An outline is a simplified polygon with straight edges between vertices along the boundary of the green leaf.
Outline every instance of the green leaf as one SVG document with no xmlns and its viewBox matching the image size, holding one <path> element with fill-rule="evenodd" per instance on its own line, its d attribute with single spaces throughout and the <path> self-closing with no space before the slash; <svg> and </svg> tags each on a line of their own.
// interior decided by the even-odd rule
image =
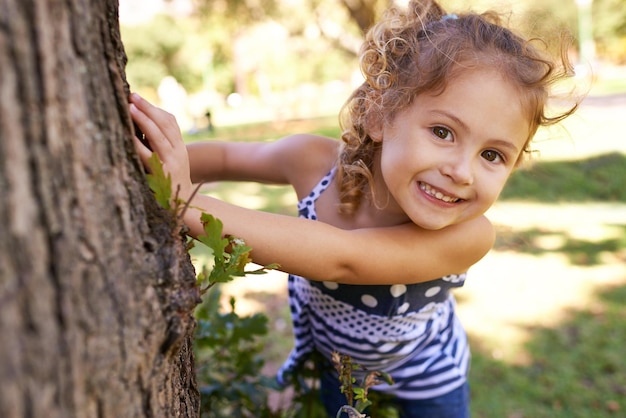
<svg viewBox="0 0 626 418">
<path fill-rule="evenodd" d="M 366 393 L 365 389 L 358 387 L 354 387 L 353 390 L 355 397 L 355 399 L 360 400 L 365 400 L 366 398 Z"/>
<path fill-rule="evenodd" d="M 214 257 L 214 264 L 212 270 L 207 276 L 204 270 L 198 280 L 202 283 L 208 279 L 208 285 L 211 286 L 216 283 L 222 283 L 230 281 L 235 277 L 240 277 L 250 274 L 263 274 L 267 269 L 276 267 L 278 265 L 274 264 L 247 272 L 244 267 L 252 261 L 250 257 L 251 248 L 245 245 L 244 241 L 238 238 L 230 237 L 223 237 L 223 225 L 221 221 L 210 214 L 202 213 L 201 218 L 204 230 L 204 234 L 198 237 L 198 240 L 204 244 L 211 250 Z M 230 252 L 225 251 L 228 247 Z"/>
<path fill-rule="evenodd" d="M 197 237 L 197 239 L 211 249 L 216 260 L 216 266 L 218 265 L 218 261 L 223 264 L 225 250 L 229 243 L 228 239 L 222 237 L 223 229 L 223 224 L 220 220 L 209 214 L 202 213 L 201 217 L 201 221 L 203 225 L 204 234 Z"/>
<path fill-rule="evenodd" d="M 162 164 L 157 153 L 155 151 L 148 161 L 148 164 L 151 172 L 146 176 L 148 184 L 153 193 L 158 204 L 165 209 L 171 210 L 170 202 L 172 190 L 171 181 L 171 177 L 169 173 L 166 176 L 163 170 Z"/>
<path fill-rule="evenodd" d="M 372 402 L 369 400 L 362 401 L 360 400 L 356 402 L 355 409 L 359 412 L 364 412 L 366 408 L 372 405 Z"/>
</svg>

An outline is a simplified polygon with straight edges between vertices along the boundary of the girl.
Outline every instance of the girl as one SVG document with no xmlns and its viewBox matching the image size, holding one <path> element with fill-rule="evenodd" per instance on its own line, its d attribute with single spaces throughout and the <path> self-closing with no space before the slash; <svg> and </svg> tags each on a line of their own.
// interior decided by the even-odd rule
<svg viewBox="0 0 626 418">
<path fill-rule="evenodd" d="M 194 183 L 221 180 L 240 180 L 293 185 L 299 199 L 299 218 L 244 209 L 203 195 L 194 196 L 184 218 L 193 237 L 204 232 L 199 219 L 201 211 L 213 214 L 224 222 L 224 232 L 244 239 L 253 249 L 253 259 L 260 264 L 278 263 L 289 275 L 289 295 L 295 335 L 295 347 L 278 376 L 284 382 L 316 350 L 328 362 L 334 350 L 347 355 L 367 369 L 384 371 L 392 375 L 395 384 L 378 386 L 374 389 L 392 395 L 403 417 L 464 417 L 469 415 L 467 374 L 470 356 L 466 336 L 454 312 L 455 304 L 450 289 L 463 285 L 466 270 L 486 254 L 494 242 L 494 230 L 484 215 L 521 159 L 539 126 L 553 124 L 572 113 L 575 108 L 550 118 L 546 112 L 550 84 L 567 75 L 569 62 L 553 63 L 531 43 L 503 27 L 495 14 L 447 15 L 435 1 L 412 1 L 406 9 L 391 8 L 382 20 L 368 32 L 359 57 L 365 80 L 348 100 L 342 112 L 342 142 L 313 135 L 294 135 L 272 143 L 195 143 L 185 146 L 174 118 L 133 93 L 130 108 L 133 119 L 148 139 L 184 199 L 191 198 Z M 327 367 L 322 377 L 322 396 L 329 415 L 333 417 L 345 402 L 333 367 Z M 136 149 L 145 166 L 152 152 L 137 139 Z"/>
</svg>

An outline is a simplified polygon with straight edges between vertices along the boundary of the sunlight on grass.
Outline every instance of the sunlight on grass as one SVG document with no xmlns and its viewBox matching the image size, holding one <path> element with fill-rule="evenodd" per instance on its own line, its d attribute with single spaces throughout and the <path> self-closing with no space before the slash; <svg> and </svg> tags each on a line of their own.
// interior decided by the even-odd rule
<svg viewBox="0 0 626 418">
<path fill-rule="evenodd" d="M 603 241 L 612 240 L 623 238 L 624 229 L 614 225 L 605 225 L 580 225 L 574 226 L 568 230 L 569 236 L 573 239 L 582 240 L 593 243 L 599 243 Z M 626 210 L 626 206 L 623 206 L 623 210 Z M 537 244 L 541 247 L 541 242 Z"/>
<path fill-rule="evenodd" d="M 256 210 L 260 210 L 268 205 L 268 197 L 261 194 L 262 186 L 256 183 L 243 183 L 238 185 L 238 187 L 224 187 L 219 195 L 221 199 L 234 203 L 234 204 Z"/>
<path fill-rule="evenodd" d="M 623 343 L 626 339 L 626 327 L 623 320 L 626 314 L 626 284 L 604 286 L 595 290 L 587 296 L 591 303 L 562 310 L 560 323 L 553 326 L 533 326 L 528 329 L 533 333 L 532 339 L 525 345 L 527 361 L 521 365 L 513 365 L 494 359 L 482 345 L 480 339 L 473 338 L 474 354 L 472 364 L 472 406 L 473 416 L 484 418 L 495 417 L 596 418 L 622 416 L 626 408 L 626 367 L 623 361 Z"/>
<path fill-rule="evenodd" d="M 207 184 L 203 186 L 202 192 L 208 195 L 234 204 L 245 208 L 283 214 L 296 215 L 297 198 L 291 186 L 273 185 L 262 184 L 250 182 L 223 182 Z"/>
<path fill-rule="evenodd" d="M 609 285 L 626 284 L 626 204 L 579 204 L 557 205 L 499 202 L 488 212 L 488 216 L 497 227 L 499 239 L 493 251 L 471 269 L 465 286 L 456 293 L 459 299 L 459 315 L 471 335 L 496 359 L 514 364 L 525 364 L 529 358 L 524 346 L 532 337 L 535 326 L 552 327 L 560 323 L 570 308 L 583 309 L 592 305 L 596 291 Z M 603 246 L 604 243 L 616 243 L 611 246 Z M 585 242 L 586 246 L 571 244 Z"/>
<path fill-rule="evenodd" d="M 492 252 L 470 270 L 469 278 L 464 288 L 456 292 L 460 301 L 458 313 L 468 332 L 475 339 L 479 340 L 482 347 L 490 351 L 494 358 L 514 364 L 525 364 L 528 359 L 524 346 L 533 336 L 533 326 L 549 327 L 555 326 L 562 321 L 568 308 L 588 308 L 593 301 L 592 295 L 595 289 L 612 284 L 626 283 L 626 268 L 619 265 L 600 265 L 588 267 L 572 266 L 564 255 L 556 253 L 537 256 L 520 254 L 512 252 L 502 253 Z"/>
</svg>

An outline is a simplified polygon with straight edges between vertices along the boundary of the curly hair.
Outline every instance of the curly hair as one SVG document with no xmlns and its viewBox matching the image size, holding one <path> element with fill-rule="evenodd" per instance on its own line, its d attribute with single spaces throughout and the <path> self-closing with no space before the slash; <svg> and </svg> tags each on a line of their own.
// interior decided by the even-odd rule
<svg viewBox="0 0 626 418">
<path fill-rule="evenodd" d="M 398 113 L 412 104 L 416 96 L 426 92 L 442 92 L 454 77 L 471 68 L 494 68 L 517 87 L 530 124 L 530 133 L 523 150 L 528 153 L 530 141 L 539 127 L 555 124 L 575 111 L 577 104 L 561 114 L 548 115 L 546 106 L 550 97 L 550 88 L 556 82 L 573 75 L 572 67 L 566 54 L 568 44 L 564 41 L 560 59 L 554 60 L 546 51 L 546 45 L 538 39 L 527 39 L 504 27 L 502 18 L 494 12 L 447 15 L 443 8 L 432 0 L 412 0 L 405 10 L 392 6 L 378 23 L 369 30 L 360 51 L 360 67 L 365 80 L 351 95 L 341 110 L 340 117 L 342 146 L 338 163 L 338 176 L 341 201 L 339 212 L 350 214 L 356 211 L 364 197 L 373 193 L 372 185 L 374 158 L 382 144 L 370 136 L 371 128 L 391 122 Z"/>
</svg>

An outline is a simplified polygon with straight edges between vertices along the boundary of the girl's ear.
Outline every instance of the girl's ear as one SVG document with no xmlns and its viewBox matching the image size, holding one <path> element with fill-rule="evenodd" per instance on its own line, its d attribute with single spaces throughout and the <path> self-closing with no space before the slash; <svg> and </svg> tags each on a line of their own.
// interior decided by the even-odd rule
<svg viewBox="0 0 626 418">
<path fill-rule="evenodd" d="M 375 142 L 383 142 L 383 131 L 384 133 L 383 125 L 383 121 L 380 115 L 371 116 L 368 121 L 367 126 L 367 130 L 370 138 Z"/>
<path fill-rule="evenodd" d="M 372 129 L 368 132 L 370 132 L 370 138 L 375 142 L 382 142 L 383 140 L 383 132 L 382 128 L 378 128 L 378 126 L 376 129 Z"/>
</svg>

